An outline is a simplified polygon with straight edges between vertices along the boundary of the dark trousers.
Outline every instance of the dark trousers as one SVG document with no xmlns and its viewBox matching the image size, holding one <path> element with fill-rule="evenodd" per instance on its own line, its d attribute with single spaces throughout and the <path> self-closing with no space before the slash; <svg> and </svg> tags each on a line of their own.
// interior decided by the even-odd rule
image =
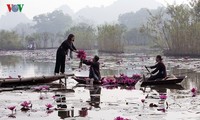
<svg viewBox="0 0 200 120">
<path fill-rule="evenodd" d="M 57 50 L 56 59 L 55 69 L 54 73 L 60 73 L 58 72 L 64 73 L 65 71 L 65 63 L 66 57 L 65 52 L 59 49 Z"/>
<path fill-rule="evenodd" d="M 153 75 L 148 78 L 148 80 L 153 80 L 166 78 L 162 75 L 156 74 L 158 75 Z"/>
</svg>

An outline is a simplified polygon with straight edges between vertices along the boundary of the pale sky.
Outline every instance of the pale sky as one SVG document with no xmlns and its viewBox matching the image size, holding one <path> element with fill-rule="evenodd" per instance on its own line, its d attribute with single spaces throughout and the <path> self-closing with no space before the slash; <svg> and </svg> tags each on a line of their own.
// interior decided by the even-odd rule
<svg viewBox="0 0 200 120">
<path fill-rule="evenodd" d="M 87 7 L 85 6 L 94 7 L 107 6 L 111 4 L 117 0 L 0 0 L 0 16 L 3 15 L 5 15 L 6 12 L 8 12 L 8 9 L 6 4 L 24 4 L 24 9 L 23 7 L 22 12 L 26 14 L 27 17 L 31 19 L 34 16 L 43 13 L 51 12 L 62 5 L 63 5 L 67 4 L 70 8 L 76 12 L 82 8 Z M 157 1 L 165 5 L 167 1 L 170 5 L 171 4 L 175 1 L 173 0 L 155 0 Z M 186 3 L 187 0 L 175 0 L 177 4 L 184 3 Z"/>
</svg>

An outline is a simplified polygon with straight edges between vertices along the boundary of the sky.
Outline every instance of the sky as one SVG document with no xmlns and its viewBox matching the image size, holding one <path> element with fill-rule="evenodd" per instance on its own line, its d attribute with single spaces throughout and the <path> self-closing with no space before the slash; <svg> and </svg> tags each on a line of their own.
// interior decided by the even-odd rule
<svg viewBox="0 0 200 120">
<path fill-rule="evenodd" d="M 24 4 L 24 6 L 22 10 L 22 12 L 26 14 L 27 17 L 31 19 L 34 16 L 43 13 L 51 12 L 62 5 L 68 4 L 67 5 L 75 12 L 76 12 L 81 9 L 88 6 L 91 7 L 96 7 L 107 6 L 111 4 L 117 0 L 0 0 L 0 16 L 6 14 L 7 11 L 8 13 L 8 9 L 6 4 Z M 174 0 L 155 0 L 165 5 L 166 5 L 166 2 L 170 4 L 174 3 Z M 175 0 L 177 4 L 184 3 L 188 2 L 186 1 L 188 0 Z"/>
</svg>

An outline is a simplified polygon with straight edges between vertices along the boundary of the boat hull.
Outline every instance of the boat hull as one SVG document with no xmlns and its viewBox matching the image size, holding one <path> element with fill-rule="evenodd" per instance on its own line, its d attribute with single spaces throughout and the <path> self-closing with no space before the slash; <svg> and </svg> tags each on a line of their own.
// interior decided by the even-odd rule
<svg viewBox="0 0 200 120">
<path fill-rule="evenodd" d="M 67 76 L 71 76 L 69 75 L 52 75 L 48 76 L 39 76 L 35 77 L 19 78 L 0 78 L 0 85 L 1 87 L 8 86 L 13 86 L 28 85 L 33 85 L 37 84 L 50 83 L 52 82 L 66 77 Z"/>
<path fill-rule="evenodd" d="M 179 76 L 179 77 L 167 79 L 168 80 L 163 80 L 149 81 L 143 81 L 141 85 L 141 86 L 154 85 L 164 85 L 177 84 L 182 82 L 186 77 L 187 76 Z M 72 78 L 80 84 L 86 84 L 86 79 L 88 79 L 88 77 L 74 77 Z M 101 83 L 96 82 L 95 80 L 93 84 L 96 84 L 101 85 Z M 124 85 L 122 84 L 121 84 L 119 85 Z"/>
</svg>

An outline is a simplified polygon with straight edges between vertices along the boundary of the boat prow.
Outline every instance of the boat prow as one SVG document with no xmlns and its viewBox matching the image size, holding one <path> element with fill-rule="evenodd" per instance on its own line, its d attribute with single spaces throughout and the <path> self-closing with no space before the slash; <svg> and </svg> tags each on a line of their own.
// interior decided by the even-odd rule
<svg viewBox="0 0 200 120">
<path fill-rule="evenodd" d="M 48 83 L 64 78 L 67 76 L 73 76 L 73 74 L 68 74 L 70 75 L 53 75 L 43 76 L 45 75 L 41 76 L 32 77 L 12 78 L 0 78 L 0 85 L 1 87 L 8 86 L 13 86 L 28 85 L 32 85 L 39 84 Z"/>
</svg>

